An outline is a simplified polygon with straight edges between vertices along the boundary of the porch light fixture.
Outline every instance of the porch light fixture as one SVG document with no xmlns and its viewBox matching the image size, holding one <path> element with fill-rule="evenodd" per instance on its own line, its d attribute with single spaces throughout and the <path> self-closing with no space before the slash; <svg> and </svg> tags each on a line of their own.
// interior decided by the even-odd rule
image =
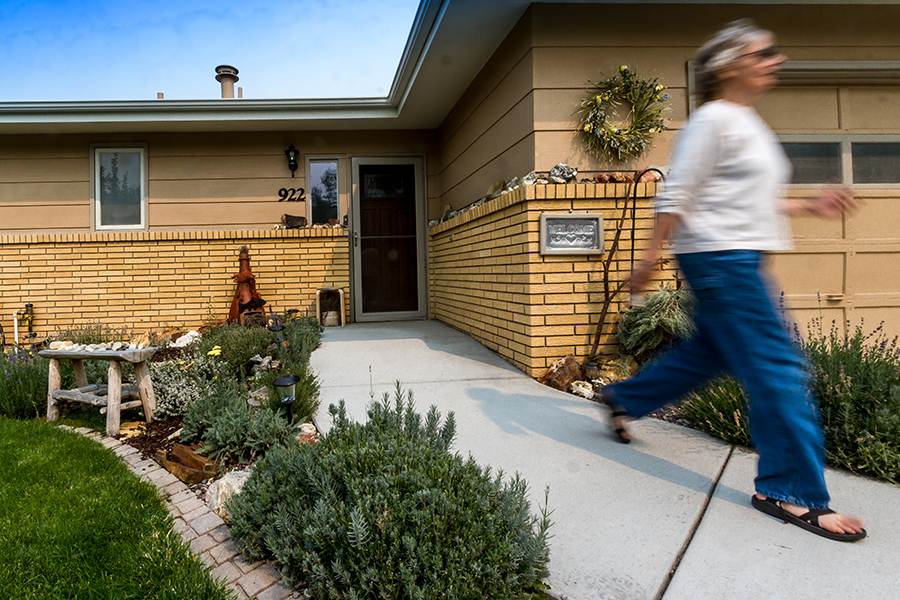
<svg viewBox="0 0 900 600">
<path fill-rule="evenodd" d="M 296 399 L 295 394 L 295 387 L 297 383 L 301 381 L 300 377 L 294 374 L 288 374 L 277 378 L 273 382 L 276 392 L 282 404 L 287 407 L 289 424 L 293 422 L 292 406 Z"/>
<path fill-rule="evenodd" d="M 294 177 L 294 174 L 298 167 L 298 160 L 299 152 L 291 143 L 285 153 L 288 159 L 288 166 L 291 172 L 291 176 Z"/>
</svg>

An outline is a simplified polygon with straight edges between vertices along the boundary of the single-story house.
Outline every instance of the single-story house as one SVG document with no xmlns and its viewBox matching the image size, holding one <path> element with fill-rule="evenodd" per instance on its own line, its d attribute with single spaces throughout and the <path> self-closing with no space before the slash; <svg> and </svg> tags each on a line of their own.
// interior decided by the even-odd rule
<svg viewBox="0 0 900 600">
<path fill-rule="evenodd" d="M 13 314 L 31 303 L 39 335 L 91 320 L 141 330 L 196 327 L 208 318 L 224 318 L 232 301 L 239 247 L 248 245 L 258 291 L 275 310 L 314 311 L 319 288 L 341 288 L 346 322 L 434 318 L 467 332 L 529 374 L 540 375 L 552 361 L 567 354 L 590 354 L 604 297 L 604 255 L 542 253 L 541 216 L 603 213 L 607 256 L 628 194 L 638 197 L 638 208 L 608 268 L 611 281 L 620 281 L 653 223 L 649 205 L 657 184 L 593 183 L 594 174 L 666 166 L 673 137 L 690 112 L 691 58 L 705 38 L 731 20 L 748 16 L 775 33 L 788 57 L 781 87 L 765 97 L 758 108 L 785 144 L 796 167 L 790 193 L 802 197 L 818 185 L 837 179 L 853 186 L 866 205 L 858 214 L 836 221 L 794 218 L 795 249 L 773 258 L 786 301 L 801 321 L 884 323 L 888 333 L 900 333 L 900 57 L 898 2 L 670 2 L 646 3 L 504 0 L 422 0 L 389 94 L 385 98 L 175 100 L 0 103 L 0 243 L 4 286 L 0 320 L 9 342 Z M 599 159 L 585 150 L 577 113 L 589 83 L 624 66 L 660 81 L 670 95 L 669 130 L 657 134 L 650 153 L 625 165 Z M 548 172 L 560 162 L 579 169 L 576 183 L 521 185 L 470 210 L 454 214 L 518 177 Z M 240 79 L 237 68 L 209 65 L 227 97 Z M 307 228 L 273 229 L 285 214 L 306 218 Z M 616 301 L 600 340 L 600 351 L 610 348 Z M 673 271 L 662 270 L 660 281 L 673 281 Z"/>
</svg>

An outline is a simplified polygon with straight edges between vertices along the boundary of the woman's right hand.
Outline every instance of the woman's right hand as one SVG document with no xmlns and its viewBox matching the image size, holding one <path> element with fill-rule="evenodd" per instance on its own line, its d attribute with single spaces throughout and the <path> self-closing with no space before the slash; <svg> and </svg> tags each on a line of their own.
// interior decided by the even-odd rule
<svg viewBox="0 0 900 600">
<path fill-rule="evenodd" d="M 631 274 L 628 280 L 631 293 L 634 295 L 642 293 L 645 289 L 657 266 L 658 261 L 648 262 L 645 259 L 638 264 Z"/>
</svg>

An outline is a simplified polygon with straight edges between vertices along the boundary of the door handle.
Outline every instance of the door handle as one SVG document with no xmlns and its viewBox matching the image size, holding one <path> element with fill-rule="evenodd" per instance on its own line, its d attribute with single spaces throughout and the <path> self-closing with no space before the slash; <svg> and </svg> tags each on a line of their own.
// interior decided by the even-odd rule
<svg viewBox="0 0 900 600">
<path fill-rule="evenodd" d="M 354 231 L 353 236 L 353 244 L 355 248 L 359 248 L 359 235 L 358 231 Z"/>
</svg>

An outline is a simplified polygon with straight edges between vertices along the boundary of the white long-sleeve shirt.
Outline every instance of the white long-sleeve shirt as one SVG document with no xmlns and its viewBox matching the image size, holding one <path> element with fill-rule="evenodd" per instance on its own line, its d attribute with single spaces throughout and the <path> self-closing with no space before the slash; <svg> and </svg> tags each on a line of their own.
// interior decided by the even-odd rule
<svg viewBox="0 0 900 600">
<path fill-rule="evenodd" d="M 753 250 L 768 251 L 789 249 L 791 245 L 789 225 L 782 209 L 783 188 L 790 178 L 791 166 L 776 136 L 753 108 L 721 100 L 704 103 L 691 117 L 675 144 L 670 174 L 665 190 L 656 203 L 657 213 L 676 213 L 682 219 L 673 238 L 675 254 L 735 250 Z"/>
</svg>

